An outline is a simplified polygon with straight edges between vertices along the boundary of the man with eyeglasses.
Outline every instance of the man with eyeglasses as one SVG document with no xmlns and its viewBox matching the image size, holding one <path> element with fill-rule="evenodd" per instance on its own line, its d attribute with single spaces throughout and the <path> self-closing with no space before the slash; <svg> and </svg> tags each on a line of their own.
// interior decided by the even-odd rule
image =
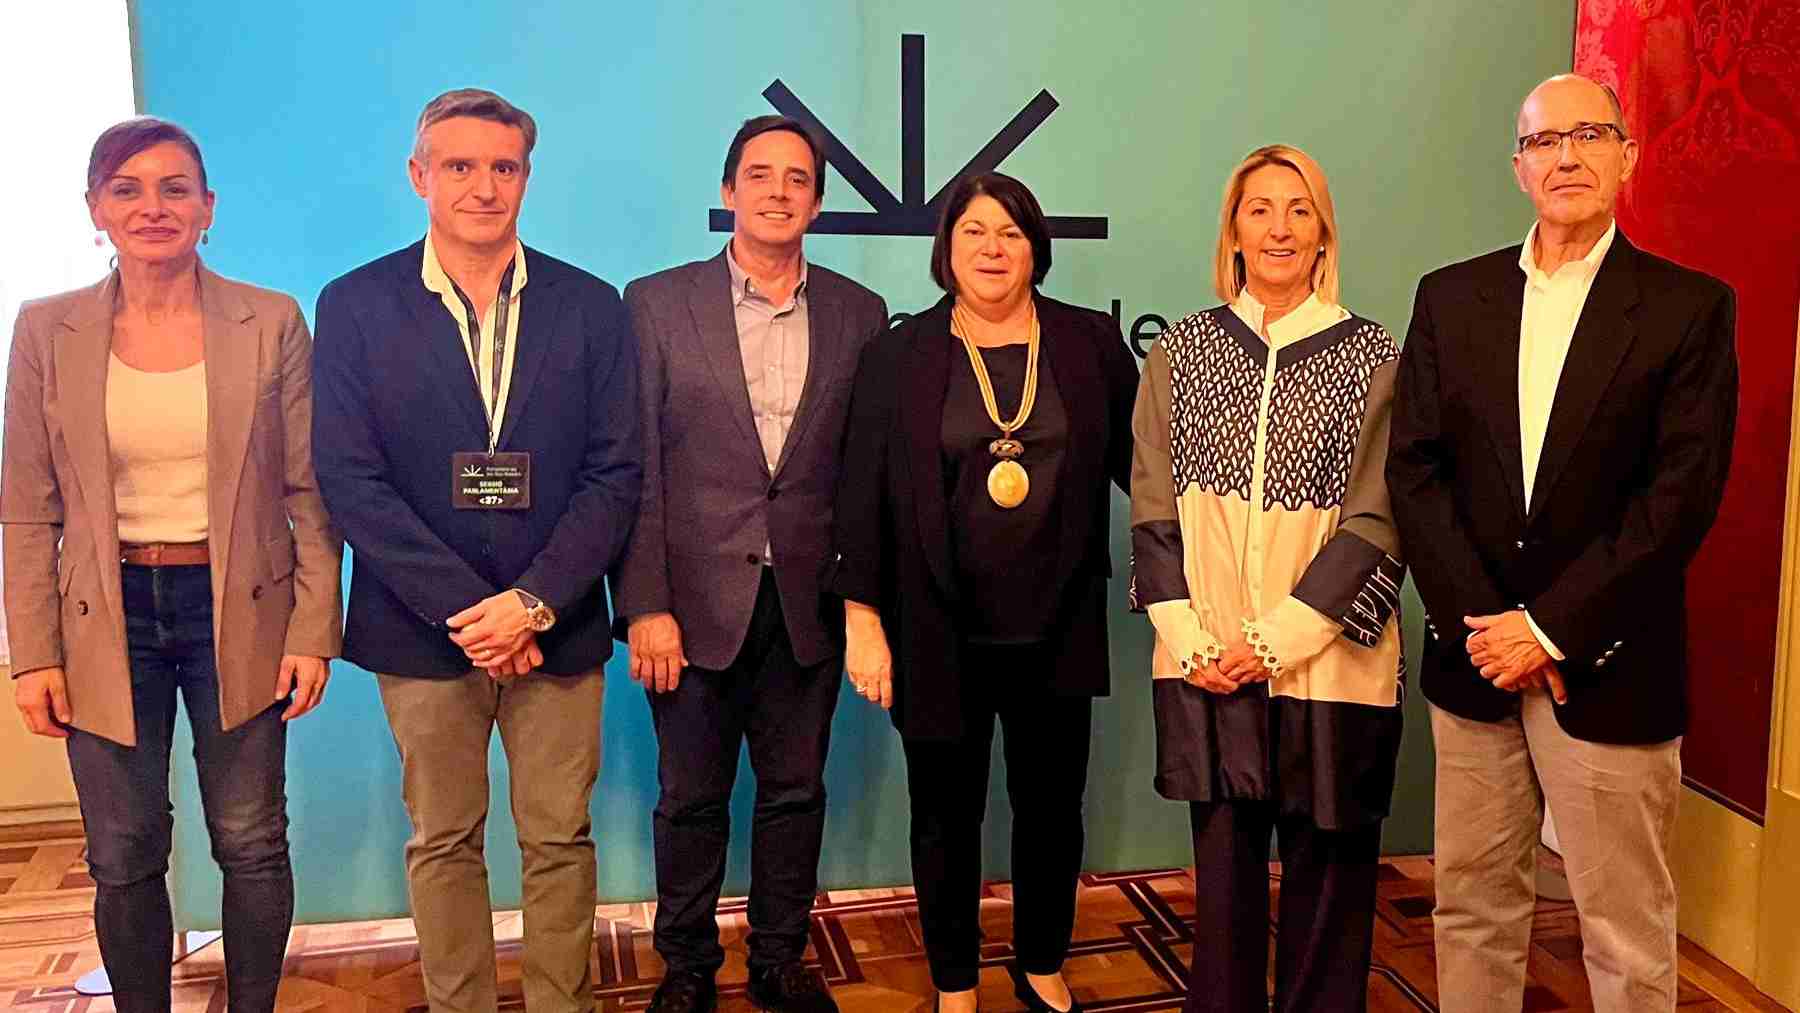
<svg viewBox="0 0 1800 1013">
<path fill-rule="evenodd" d="M 1536 87 L 1520 108 L 1513 167 L 1538 216 L 1524 243 L 1439 270 L 1421 280 L 1400 367 L 1387 468 L 1395 516 L 1428 618 L 1421 686 L 1430 703 L 1437 762 L 1435 931 L 1440 1003 L 1445 1012 L 1521 1010 L 1534 904 L 1534 854 L 1546 805 L 1554 821 L 1581 925 L 1584 957 L 1596 1011 L 1673 1011 L 1677 981 L 1675 887 L 1669 861 L 1680 786 L 1680 744 L 1685 725 L 1684 571 L 1716 516 L 1729 466 L 1736 408 L 1733 292 L 1722 282 L 1637 249 L 1614 222 L 1617 196 L 1639 161 L 1614 92 L 1586 78 L 1562 74 Z"/>
</svg>

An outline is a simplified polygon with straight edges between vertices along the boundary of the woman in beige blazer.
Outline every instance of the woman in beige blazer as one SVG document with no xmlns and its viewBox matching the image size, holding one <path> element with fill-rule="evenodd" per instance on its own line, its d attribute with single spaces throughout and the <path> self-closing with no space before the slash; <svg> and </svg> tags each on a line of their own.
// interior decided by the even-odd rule
<svg viewBox="0 0 1800 1013">
<path fill-rule="evenodd" d="M 178 690 L 189 715 L 205 817 L 224 880 L 222 916 L 230 1009 L 272 1011 L 294 904 L 284 789 L 285 723 L 319 704 L 341 639 L 340 570 L 342 547 L 316 491 L 310 449 L 310 339 L 298 305 L 286 295 L 224 279 L 203 267 L 195 251 L 213 221 L 213 199 L 196 142 L 174 124 L 143 117 L 108 128 L 92 148 L 86 194 L 94 225 L 117 248 L 117 270 L 92 287 L 25 304 L 17 321 L 7 381 L 0 519 L 17 706 L 31 732 L 65 739 L 86 828 L 99 945 L 121 1012 L 170 1009 L 171 911 L 164 880 L 170 848 L 169 752 Z"/>
</svg>

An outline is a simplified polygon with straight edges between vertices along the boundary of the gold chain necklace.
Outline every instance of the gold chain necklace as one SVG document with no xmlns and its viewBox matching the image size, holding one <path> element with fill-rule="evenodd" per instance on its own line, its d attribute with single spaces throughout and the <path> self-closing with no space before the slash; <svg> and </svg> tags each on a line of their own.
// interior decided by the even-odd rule
<svg viewBox="0 0 1800 1013">
<path fill-rule="evenodd" d="M 1035 404 L 1039 376 L 1040 329 L 1034 303 L 1030 317 L 1026 374 L 1018 410 L 1010 423 L 1002 420 L 992 382 L 983 358 L 974 341 L 969 312 L 959 304 L 952 309 L 952 331 L 962 341 L 978 384 L 987 414 L 1003 435 L 989 444 L 990 453 L 997 459 L 987 476 L 987 487 L 992 502 L 1005 509 L 1014 509 L 1024 502 L 1029 492 L 1029 476 L 1019 460 L 1024 451 L 1024 445 L 1012 437 L 1027 421 Z"/>
</svg>

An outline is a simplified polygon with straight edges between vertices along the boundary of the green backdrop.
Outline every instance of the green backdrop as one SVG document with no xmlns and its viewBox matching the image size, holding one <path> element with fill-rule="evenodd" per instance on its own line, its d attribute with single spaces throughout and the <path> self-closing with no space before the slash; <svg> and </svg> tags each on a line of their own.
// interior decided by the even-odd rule
<svg viewBox="0 0 1800 1013">
<path fill-rule="evenodd" d="M 451 5 L 403 0 L 244 4 L 199 0 L 135 0 L 134 42 L 141 109 L 185 122 L 200 138 L 219 200 L 207 261 L 222 272 L 292 292 L 308 307 L 329 278 L 420 236 L 425 217 L 404 176 L 413 123 L 424 101 L 449 86 L 489 86 L 536 114 L 542 130 L 522 222 L 526 241 L 622 285 L 652 270 L 715 253 L 724 237 L 708 231 L 724 148 L 738 121 L 771 110 L 762 92 L 779 78 L 898 199 L 932 196 L 1043 89 L 1060 105 L 1001 164 L 1033 187 L 1049 214 L 1105 217 L 1107 238 L 1058 240 L 1048 294 L 1119 312 L 1126 329 L 1147 313 L 1172 319 L 1214 303 L 1209 273 L 1223 177 L 1244 153 L 1266 142 L 1290 142 L 1314 154 L 1330 177 L 1343 230 L 1345 303 L 1403 334 L 1415 281 L 1424 270 L 1518 239 L 1530 221 L 1506 162 L 1516 102 L 1538 79 L 1569 67 L 1573 0 L 1076 4 L 1013 0 L 680 5 L 559 0 Z M 400 846 L 407 833 L 394 750 L 369 675 L 339 663 L 326 706 L 292 728 L 289 792 L 302 921 L 393 915 L 406 909 Z M 1114 620 L 1114 695 L 1097 707 L 1088 806 L 1090 868 L 1119 869 L 1191 862 L 1184 809 L 1150 790 L 1153 743 L 1147 684 L 1148 624 L 1120 609 Z M 829 886 L 907 881 L 904 772 L 895 736 L 880 713 L 845 693 L 834 731 L 823 878 Z M 617 899 L 651 895 L 655 753 L 645 700 L 615 660 L 606 697 L 604 768 L 594 802 L 602 894 Z M 808 256 L 878 289 L 897 312 L 926 306 L 938 294 L 927 277 L 928 238 L 824 234 L 808 240 Z M 190 759 L 178 762 L 177 906 L 184 927 L 216 922 L 217 882 L 198 815 Z M 1409 853 L 1429 849 L 1431 764 L 1422 701 L 1414 692 L 1387 849 Z M 495 903 L 518 903 L 517 859 L 498 746 L 489 837 Z M 902 135 L 901 39 L 924 35 L 923 130 Z M 999 768 L 988 839 L 990 875 L 1005 876 L 1009 839 Z M 729 889 L 744 881 L 747 790 L 740 790 Z M 868 211 L 840 171 L 831 173 L 827 210 Z M 1115 505 L 1115 560 L 1128 558 L 1123 497 Z M 900 171 L 909 147 L 924 170 L 909 187 Z M 1408 611 L 1409 646 L 1417 653 L 1417 603 Z"/>
</svg>

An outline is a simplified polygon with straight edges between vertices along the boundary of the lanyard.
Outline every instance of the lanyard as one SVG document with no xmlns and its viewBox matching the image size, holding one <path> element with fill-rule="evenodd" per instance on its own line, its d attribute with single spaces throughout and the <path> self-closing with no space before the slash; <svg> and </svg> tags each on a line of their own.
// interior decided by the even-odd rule
<svg viewBox="0 0 1800 1013">
<path fill-rule="evenodd" d="M 482 397 L 489 431 L 488 453 L 492 455 L 496 450 L 499 435 L 496 414 L 502 386 L 513 280 L 516 259 L 509 264 L 500 281 L 496 298 L 490 395 Z M 478 385 L 480 380 L 480 351 L 482 335 L 479 318 L 470 299 L 452 279 L 452 288 L 464 306 L 469 338 L 469 350 Z"/>
</svg>

